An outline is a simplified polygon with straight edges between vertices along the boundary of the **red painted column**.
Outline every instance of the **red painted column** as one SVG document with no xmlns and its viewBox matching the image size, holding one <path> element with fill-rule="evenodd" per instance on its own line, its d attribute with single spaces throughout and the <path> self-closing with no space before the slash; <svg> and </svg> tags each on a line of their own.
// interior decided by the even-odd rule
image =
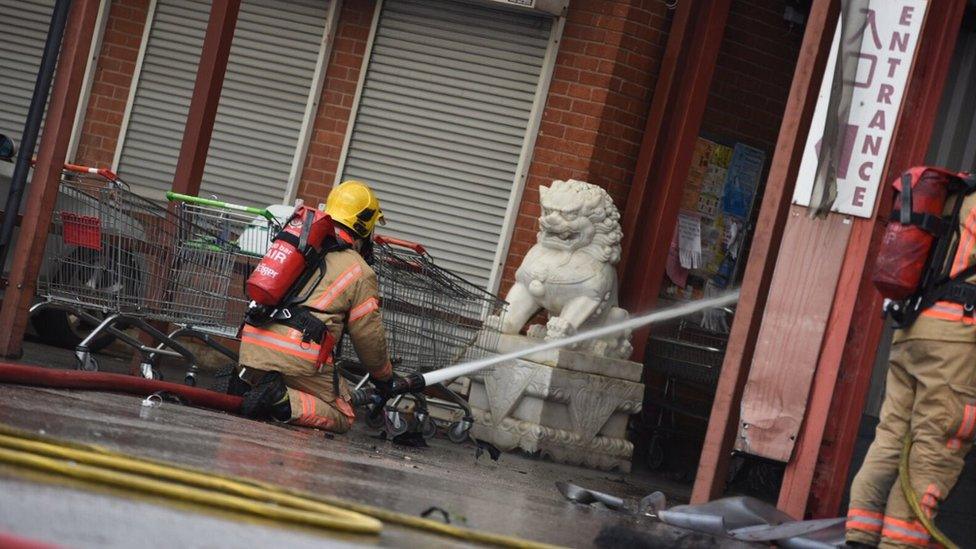
<svg viewBox="0 0 976 549">
<path fill-rule="evenodd" d="M 621 287 L 622 304 L 630 311 L 641 312 L 653 307 L 659 292 L 684 187 L 690 166 L 695 142 L 699 134 L 714 70 L 731 4 L 731 0 L 701 0 L 694 2 L 679 2 L 672 24 L 659 78 L 656 84 L 632 184 L 622 222 L 624 237 L 621 265 L 624 278 Z M 633 337 L 635 360 L 642 360 L 648 333 L 647 329 L 636 331 Z"/>
<path fill-rule="evenodd" d="M 199 192 L 227 64 L 240 6 L 240 0 L 214 0 L 212 5 L 182 143 L 174 178 L 173 191 L 194 196 Z"/>
<path fill-rule="evenodd" d="M 71 8 L 62 42 L 59 62 L 52 86 L 33 176 L 27 192 L 26 203 L 18 239 L 14 248 L 9 284 L 5 291 L 0 313 L 0 356 L 19 357 L 28 318 L 28 310 L 34 295 L 37 280 L 44 257 L 44 252 L 51 218 L 58 194 L 62 168 L 65 161 L 79 100 L 97 15 L 99 0 L 75 0 Z"/>
<path fill-rule="evenodd" d="M 740 296 L 712 409 L 691 500 L 694 504 L 704 502 L 720 496 L 724 491 L 730 458 L 737 429 L 740 403 L 752 358 L 793 193 L 794 186 L 834 33 L 839 7 L 838 0 L 815 0 L 811 8 L 777 145 L 772 161 L 756 229 L 753 239 Z"/>
<path fill-rule="evenodd" d="M 965 0 L 930 2 L 921 32 L 916 59 L 907 85 L 902 111 L 910 115 L 901 117 L 895 129 L 882 182 L 883 186 L 876 217 L 872 219 L 856 219 L 844 261 L 843 276 L 837 292 L 815 379 L 804 428 L 799 439 L 794 459 L 788 466 L 780 495 L 780 507 L 798 516 L 806 512 L 816 517 L 835 516 L 841 503 L 884 322 L 880 314 L 882 299 L 870 281 L 870 265 L 877 252 L 887 221 L 886 215 L 892 199 L 891 180 L 904 170 L 925 161 L 966 4 Z"/>
</svg>

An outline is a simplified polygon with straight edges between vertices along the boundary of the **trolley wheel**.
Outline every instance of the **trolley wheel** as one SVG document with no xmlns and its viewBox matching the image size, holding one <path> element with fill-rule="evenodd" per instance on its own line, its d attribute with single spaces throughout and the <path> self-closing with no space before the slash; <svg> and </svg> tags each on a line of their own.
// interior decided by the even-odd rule
<svg viewBox="0 0 976 549">
<path fill-rule="evenodd" d="M 422 418 L 419 418 L 420 433 L 424 439 L 431 439 L 437 434 L 437 426 L 433 420 L 428 414 L 424 414 Z"/>
<path fill-rule="evenodd" d="M 385 423 L 387 431 L 391 436 L 396 436 L 404 434 L 410 429 L 410 423 L 406 417 L 400 411 L 387 411 L 385 414 Z"/>
<path fill-rule="evenodd" d="M 196 386 L 197 382 L 197 377 L 195 372 L 188 372 L 184 378 L 184 383 L 190 387 Z"/>
<path fill-rule="evenodd" d="M 455 443 L 462 443 L 469 439 L 469 431 L 472 425 L 472 420 L 464 419 L 459 421 L 452 423 L 448 431 L 448 439 Z"/>
<path fill-rule="evenodd" d="M 95 327 L 72 312 L 58 309 L 42 309 L 31 316 L 31 322 L 38 337 L 45 344 L 71 349 L 80 344 Z M 106 333 L 95 338 L 88 346 L 92 352 L 98 352 L 109 346 L 116 340 L 115 336 Z M 96 318 L 99 313 L 95 311 L 90 311 Z"/>
<path fill-rule="evenodd" d="M 652 470 L 658 470 L 663 466 L 665 459 L 665 453 L 659 437 L 655 436 L 650 441 L 647 452 L 646 461 L 647 466 Z"/>
</svg>

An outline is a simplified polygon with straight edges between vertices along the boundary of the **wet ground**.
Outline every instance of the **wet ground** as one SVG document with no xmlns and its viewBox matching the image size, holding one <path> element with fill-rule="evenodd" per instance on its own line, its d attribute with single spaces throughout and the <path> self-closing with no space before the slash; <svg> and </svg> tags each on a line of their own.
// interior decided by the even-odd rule
<svg viewBox="0 0 976 549">
<path fill-rule="evenodd" d="M 313 493 L 327 494 L 416 515 L 432 507 L 441 507 L 468 527 L 571 547 L 591 547 L 603 528 L 616 525 L 655 535 L 663 547 L 715 546 L 715 541 L 672 529 L 651 520 L 566 502 L 553 486 L 560 479 L 634 500 L 661 488 L 674 500 L 682 501 L 685 489 L 644 476 L 602 472 L 555 464 L 520 455 L 505 454 L 495 463 L 486 454 L 477 460 L 472 444 L 456 445 L 442 438 L 432 440 L 428 448 L 407 448 L 377 438 L 360 424 L 348 435 L 331 438 L 319 431 L 254 422 L 218 412 L 168 404 L 145 413 L 136 396 L 0 385 L 0 423 L 74 441 L 93 442 L 124 453 L 170 461 L 200 469 L 263 480 Z M 321 544 L 324 534 L 265 524 L 243 523 L 201 509 L 175 508 L 113 492 L 93 491 L 88 487 L 48 484 L 48 479 L 0 468 L 0 530 L 74 547 L 225 547 L 282 545 L 301 547 Z M 381 538 L 324 538 L 331 542 L 409 546 L 454 545 L 455 541 L 388 526 Z M 64 366 L 72 364 L 70 354 L 29 343 L 26 360 Z M 126 370 L 128 365 L 103 359 L 102 370 Z"/>
</svg>

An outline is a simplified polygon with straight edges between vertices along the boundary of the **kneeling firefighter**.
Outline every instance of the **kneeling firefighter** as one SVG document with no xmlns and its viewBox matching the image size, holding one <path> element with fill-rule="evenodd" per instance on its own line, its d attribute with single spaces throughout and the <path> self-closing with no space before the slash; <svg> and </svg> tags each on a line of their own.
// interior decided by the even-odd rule
<svg viewBox="0 0 976 549">
<path fill-rule="evenodd" d="M 880 249 L 873 275 L 874 282 L 886 300 L 886 310 L 897 326 L 891 351 L 886 390 L 875 438 L 851 487 L 846 539 L 850 547 L 924 547 L 951 543 L 931 524 L 940 505 L 955 485 L 976 432 L 976 232 L 976 180 L 969 174 L 958 174 L 935 168 L 913 167 L 894 183 L 896 191 L 895 208 Z"/>
<path fill-rule="evenodd" d="M 379 307 L 377 278 L 370 266 L 374 226 L 384 219 L 378 200 L 368 185 L 358 181 L 346 181 L 332 190 L 328 196 L 324 212 L 303 206 L 297 208 L 247 282 L 248 295 L 253 300 L 243 327 L 239 362 L 249 386 L 239 387 L 244 397 L 242 412 L 245 416 L 293 423 L 340 433 L 347 432 L 355 418 L 349 399 L 349 390 L 333 363 L 333 349 L 345 331 L 380 394 L 387 394 L 394 379 Z"/>
</svg>

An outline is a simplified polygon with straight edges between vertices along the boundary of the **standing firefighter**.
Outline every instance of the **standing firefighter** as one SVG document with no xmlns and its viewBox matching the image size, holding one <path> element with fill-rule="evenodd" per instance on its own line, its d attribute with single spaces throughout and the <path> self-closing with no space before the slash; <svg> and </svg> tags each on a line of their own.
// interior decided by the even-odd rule
<svg viewBox="0 0 976 549">
<path fill-rule="evenodd" d="M 310 250 L 303 256 L 310 258 L 301 264 L 303 276 L 293 286 L 293 295 L 274 307 L 252 307 L 242 333 L 240 363 L 251 386 L 244 393 L 242 412 L 245 416 L 287 422 L 342 433 L 347 431 L 356 417 L 348 401 L 350 391 L 332 363 L 333 347 L 345 331 L 381 395 L 394 380 L 379 308 L 377 277 L 366 260 L 371 258 L 373 228 L 383 217 L 377 197 L 365 183 L 347 180 L 332 190 L 328 196 L 325 210 L 332 222 L 309 208 L 303 225 L 299 210 L 289 221 L 295 229 L 290 236 L 283 230 L 262 263 L 282 259 L 291 251 Z M 313 219 L 316 214 L 326 221 L 327 230 L 319 250 L 308 244 L 314 237 Z M 269 269 L 264 273 L 260 264 L 256 272 L 272 282 L 281 273 Z M 254 299 L 260 292 L 252 286 L 257 274 L 249 278 L 249 295 Z"/>
<path fill-rule="evenodd" d="M 848 545 L 858 547 L 928 547 L 947 540 L 931 524 L 939 506 L 956 483 L 976 432 L 976 269 L 976 195 L 972 194 L 975 182 L 968 176 L 925 167 L 908 170 L 896 183 L 896 207 L 883 242 L 874 273 L 874 282 L 889 302 L 887 309 L 898 326 L 892 347 L 884 401 L 876 436 L 852 485 L 847 526 Z"/>
</svg>

